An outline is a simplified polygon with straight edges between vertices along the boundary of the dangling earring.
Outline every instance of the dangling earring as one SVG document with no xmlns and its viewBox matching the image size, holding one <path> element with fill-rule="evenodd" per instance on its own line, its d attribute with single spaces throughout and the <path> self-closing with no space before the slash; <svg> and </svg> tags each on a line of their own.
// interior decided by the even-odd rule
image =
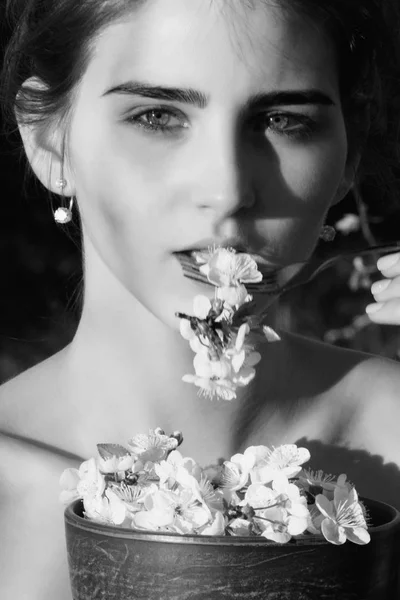
<svg viewBox="0 0 400 600">
<path fill-rule="evenodd" d="M 322 240 L 326 242 L 330 242 L 334 240 L 336 235 L 336 231 L 334 227 L 328 225 L 324 225 L 321 229 L 319 237 Z"/>
<path fill-rule="evenodd" d="M 54 218 L 57 223 L 63 225 L 68 223 L 72 221 L 72 210 L 74 201 L 74 197 L 71 197 L 69 207 L 63 206 L 59 207 L 54 213 Z M 64 189 L 67 185 L 67 181 L 63 177 L 63 168 L 61 174 L 61 178 L 57 180 L 55 186 L 62 190 L 61 191 L 63 202 L 65 198 L 64 193 Z"/>
</svg>

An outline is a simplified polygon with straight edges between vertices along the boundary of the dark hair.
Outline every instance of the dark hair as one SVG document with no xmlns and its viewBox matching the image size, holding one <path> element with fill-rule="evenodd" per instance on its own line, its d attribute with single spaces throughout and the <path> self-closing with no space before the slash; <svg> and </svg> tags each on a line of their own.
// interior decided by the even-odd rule
<svg viewBox="0 0 400 600">
<path fill-rule="evenodd" d="M 363 147 L 360 177 L 368 180 L 387 197 L 397 193 L 396 169 L 399 157 L 400 82 L 400 12 L 398 0 L 274 0 L 286 10 L 295 11 L 318 25 L 322 25 L 335 41 L 339 59 L 342 100 L 350 138 Z M 90 60 L 93 42 L 105 27 L 147 0 L 6 0 L 6 18 L 14 31 L 6 50 L 0 83 L 2 108 L 6 126 L 10 132 L 16 129 L 15 109 L 22 121 L 29 122 L 66 118 L 72 105 L 74 92 Z M 23 82 L 31 76 L 36 76 L 47 85 L 42 89 L 27 87 L 21 89 Z"/>
</svg>

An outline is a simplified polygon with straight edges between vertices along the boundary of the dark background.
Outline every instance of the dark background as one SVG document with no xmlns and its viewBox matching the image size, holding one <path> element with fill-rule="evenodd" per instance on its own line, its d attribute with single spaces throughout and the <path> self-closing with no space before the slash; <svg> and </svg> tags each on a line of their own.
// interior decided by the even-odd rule
<svg viewBox="0 0 400 600">
<path fill-rule="evenodd" d="M 67 344 L 73 337 L 79 317 L 82 270 L 81 265 L 79 222 L 75 210 L 74 223 L 63 228 L 54 223 L 51 206 L 58 207 L 57 197 L 50 198 L 46 190 L 31 179 L 24 192 L 25 163 L 20 158 L 18 147 L 20 143 L 18 134 L 7 137 L 1 133 L 0 143 L 0 383 L 53 354 Z M 280 325 L 293 331 L 340 345 L 378 354 L 400 360 L 400 327 L 380 326 L 371 323 L 364 313 L 365 306 L 372 301 L 369 289 L 372 281 L 380 278 L 371 259 L 366 265 L 364 272 L 356 271 L 351 262 L 341 262 L 321 275 L 314 281 L 290 293 L 282 300 L 280 308 Z M 317 252 L 323 254 L 369 246 L 371 242 L 382 243 L 400 239 L 400 201 L 388 202 L 369 184 L 361 188 L 364 203 L 363 230 L 344 235 L 340 233 L 333 243 L 321 243 Z M 345 213 L 357 213 L 357 206 L 351 195 L 330 213 L 328 221 L 334 225 Z M 5 3 L 0 0 L 0 42 L 3 49 L 9 34 L 2 20 L 2 8 Z"/>
</svg>

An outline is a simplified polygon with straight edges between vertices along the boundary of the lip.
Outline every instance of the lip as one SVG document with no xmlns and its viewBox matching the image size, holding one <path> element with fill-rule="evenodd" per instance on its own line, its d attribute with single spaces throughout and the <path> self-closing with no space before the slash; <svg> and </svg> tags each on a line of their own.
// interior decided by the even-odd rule
<svg viewBox="0 0 400 600">
<path fill-rule="evenodd" d="M 178 251 L 174 251 L 173 254 L 179 257 L 179 255 L 183 255 L 187 258 L 194 258 L 193 255 L 195 253 L 206 253 L 210 251 L 213 247 L 218 248 L 231 248 L 239 253 L 243 253 L 247 254 L 253 258 L 257 264 L 262 265 L 268 267 L 275 267 L 278 265 L 266 256 L 261 255 L 254 251 L 249 250 L 244 248 L 243 244 L 218 244 L 214 242 L 214 243 L 207 246 L 198 245 L 194 245 Z"/>
<path fill-rule="evenodd" d="M 242 241 L 234 240 L 218 240 L 211 238 L 205 238 L 183 247 L 180 249 L 174 252 L 174 254 L 180 254 L 178 253 L 189 254 L 192 252 L 206 252 L 221 248 L 232 249 L 239 253 L 244 253 L 252 255 L 257 255 L 257 251 L 251 248 L 250 244 L 247 244 Z"/>
<path fill-rule="evenodd" d="M 211 238 L 207 238 L 196 241 L 192 244 L 189 244 L 174 252 L 174 253 L 183 253 L 188 254 L 195 251 L 206 251 L 214 249 L 212 248 L 226 247 L 226 244 Z"/>
</svg>

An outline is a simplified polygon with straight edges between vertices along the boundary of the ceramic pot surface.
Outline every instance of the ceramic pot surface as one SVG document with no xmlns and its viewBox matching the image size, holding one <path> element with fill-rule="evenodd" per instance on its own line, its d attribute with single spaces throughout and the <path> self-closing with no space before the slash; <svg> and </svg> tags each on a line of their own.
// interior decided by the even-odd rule
<svg viewBox="0 0 400 600">
<path fill-rule="evenodd" d="M 72 594 L 75 600 L 270 600 L 400 600 L 400 513 L 392 507 L 380 502 L 364 499 L 374 525 L 370 530 L 371 542 L 363 547 L 347 541 L 343 546 L 335 546 L 316 536 L 305 536 L 282 545 L 258 537 L 190 536 L 142 532 L 94 523 L 83 518 L 83 503 L 79 500 L 71 504 L 65 511 L 66 538 Z"/>
</svg>

